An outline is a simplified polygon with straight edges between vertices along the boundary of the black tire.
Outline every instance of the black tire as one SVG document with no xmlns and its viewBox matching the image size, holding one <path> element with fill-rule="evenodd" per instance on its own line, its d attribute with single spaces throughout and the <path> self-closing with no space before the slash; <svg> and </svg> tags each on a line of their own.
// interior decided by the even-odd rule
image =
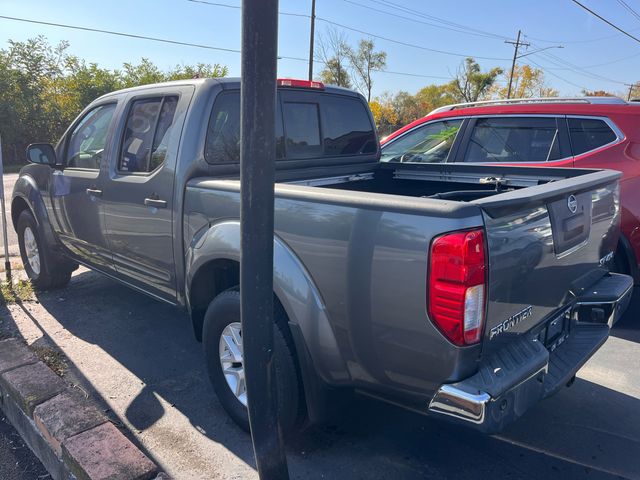
<svg viewBox="0 0 640 480">
<path fill-rule="evenodd" d="M 630 267 L 626 255 L 621 247 L 619 247 L 616 252 L 613 260 L 613 264 L 611 270 L 612 272 L 617 273 L 626 274 L 630 274 Z"/>
<path fill-rule="evenodd" d="M 233 289 L 222 292 L 212 300 L 205 314 L 203 329 L 203 344 L 209 376 L 221 404 L 233 420 L 245 431 L 249 431 L 248 410 L 232 391 L 223 374 L 219 351 L 220 338 L 226 326 L 235 322 L 240 322 L 240 295 L 238 289 Z M 274 331 L 274 360 L 279 414 L 282 428 L 284 432 L 292 432 L 300 423 L 303 416 L 303 399 L 295 355 L 291 342 L 287 340 L 286 321 L 284 314 L 276 309 L 276 327 Z"/>
<path fill-rule="evenodd" d="M 31 281 L 33 286 L 41 290 L 64 287 L 69 283 L 71 276 L 71 271 L 66 266 L 57 263 L 53 260 L 52 255 L 43 239 L 37 224 L 32 214 L 29 210 L 24 210 L 18 218 L 17 227 L 18 241 L 22 262 L 28 277 Z M 39 260 L 39 271 L 34 270 L 27 255 L 27 249 L 25 245 L 25 232 L 28 228 L 37 246 L 37 252 Z"/>
</svg>

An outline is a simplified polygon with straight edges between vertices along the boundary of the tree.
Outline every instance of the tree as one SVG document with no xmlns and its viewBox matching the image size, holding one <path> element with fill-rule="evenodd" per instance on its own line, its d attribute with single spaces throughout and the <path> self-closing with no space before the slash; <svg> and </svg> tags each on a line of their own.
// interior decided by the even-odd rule
<svg viewBox="0 0 640 480">
<path fill-rule="evenodd" d="M 342 33 L 335 29 L 329 29 L 326 35 L 320 35 L 318 38 L 318 45 L 316 49 L 318 57 L 318 61 L 325 65 L 319 76 L 320 80 L 325 83 L 340 86 L 347 88 L 351 88 L 352 84 L 349 72 L 349 56 L 350 48 L 347 42 L 346 36 Z"/>
<path fill-rule="evenodd" d="M 349 49 L 348 55 L 352 69 L 353 69 L 355 82 L 358 88 L 366 97 L 369 102 L 371 99 L 371 93 L 373 85 L 372 72 L 382 70 L 386 67 L 386 62 L 387 54 L 383 51 L 375 51 L 375 45 L 373 39 L 361 39 L 357 50 Z"/>
<path fill-rule="evenodd" d="M 554 97 L 558 97 L 558 91 L 547 86 L 544 73 L 541 69 L 532 67 L 529 65 L 516 65 L 513 74 L 511 98 L 527 98 Z M 499 98 L 507 98 L 508 87 L 499 87 L 494 85 L 491 91 L 493 95 Z M 508 71 L 503 77 L 508 84 L 509 79 Z"/>
<path fill-rule="evenodd" d="M 0 131 L 3 141 L 3 159 L 8 163 L 23 163 L 25 146 L 36 141 L 55 142 L 66 128 L 87 104 L 106 93 L 126 87 L 170 80 L 199 77 L 212 77 L 225 76 L 228 72 L 227 67 L 217 64 L 180 65 L 166 72 L 144 57 L 138 64 L 125 63 L 121 71 L 102 68 L 94 63 L 89 63 L 68 53 L 69 42 L 61 42 L 54 46 L 50 45 L 44 36 L 40 36 L 23 42 L 8 40 L 8 48 L 0 50 Z"/>
<path fill-rule="evenodd" d="M 370 105 L 378 131 L 381 135 L 385 135 L 413 121 L 426 115 L 435 108 L 455 102 L 448 90 L 447 85 L 428 85 L 413 95 L 405 91 L 400 91 L 394 95 L 389 92 L 384 93 L 371 101 Z"/>
<path fill-rule="evenodd" d="M 398 118 L 390 102 L 385 101 L 385 99 L 378 97 L 369 103 L 373 116 L 375 124 L 380 135 L 387 135 L 397 129 L 399 124 Z"/>
<path fill-rule="evenodd" d="M 217 64 L 211 64 L 199 63 L 194 66 L 186 65 L 179 65 L 166 74 L 167 80 L 175 80 L 199 78 L 211 78 L 224 77 L 228 75 L 228 67 Z"/>
<path fill-rule="evenodd" d="M 22 42 L 9 40 L 7 49 L 0 50 L 0 131 L 3 137 L 3 154 L 8 163 L 16 162 L 23 157 L 24 148 L 33 141 L 38 140 L 52 141 L 50 134 L 51 125 L 58 122 L 58 112 L 47 105 L 44 98 L 49 81 L 60 76 L 68 42 L 62 42 L 52 47 L 42 35 Z"/>
<path fill-rule="evenodd" d="M 425 115 L 431 111 L 442 106 L 455 103 L 457 101 L 448 85 L 436 85 L 435 84 L 424 87 L 416 93 L 415 97 Z"/>
<path fill-rule="evenodd" d="M 607 91 L 601 90 L 596 90 L 592 91 L 586 90 L 582 90 L 582 94 L 585 96 L 592 97 L 601 97 L 614 96 L 618 96 L 615 94 Z"/>
<path fill-rule="evenodd" d="M 450 93 L 457 101 L 464 102 L 475 102 L 488 96 L 490 90 L 499 75 L 503 73 L 502 68 L 496 67 L 487 72 L 482 72 L 479 64 L 472 58 L 468 56 L 458 69 L 456 76 L 448 85 Z"/>
</svg>

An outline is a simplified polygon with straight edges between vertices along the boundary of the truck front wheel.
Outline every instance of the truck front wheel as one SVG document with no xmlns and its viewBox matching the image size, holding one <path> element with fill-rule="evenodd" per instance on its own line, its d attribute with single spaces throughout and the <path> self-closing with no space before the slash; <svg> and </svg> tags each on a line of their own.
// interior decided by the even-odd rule
<svg viewBox="0 0 640 480">
<path fill-rule="evenodd" d="M 247 400 L 240 314 L 240 293 L 236 288 L 221 293 L 212 300 L 205 314 L 203 329 L 203 343 L 209 376 L 221 404 L 234 421 L 245 431 L 249 431 Z M 286 318 L 276 310 L 276 319 L 274 331 L 274 360 L 279 417 L 283 431 L 288 432 L 294 430 L 301 420 L 303 402 L 293 346 L 286 340 Z"/>
<path fill-rule="evenodd" d="M 24 210 L 19 216 L 17 224 L 17 229 L 19 248 L 23 265 L 28 277 L 36 288 L 41 289 L 47 289 L 61 287 L 67 285 L 71 277 L 71 270 L 60 265 L 56 265 L 49 256 L 49 252 L 46 249 L 46 245 L 43 241 L 37 224 L 32 214 L 29 210 Z"/>
</svg>

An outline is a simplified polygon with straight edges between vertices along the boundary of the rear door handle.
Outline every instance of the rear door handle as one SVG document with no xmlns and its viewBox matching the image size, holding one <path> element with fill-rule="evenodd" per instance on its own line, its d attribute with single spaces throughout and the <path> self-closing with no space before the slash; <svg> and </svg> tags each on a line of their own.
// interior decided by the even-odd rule
<svg viewBox="0 0 640 480">
<path fill-rule="evenodd" d="M 167 207 L 167 203 L 166 201 L 154 198 L 145 198 L 143 203 L 147 206 L 157 208 L 165 208 Z"/>
<path fill-rule="evenodd" d="M 94 188 L 87 188 L 86 191 L 87 194 L 91 196 L 100 197 L 102 196 L 102 190 Z"/>
</svg>

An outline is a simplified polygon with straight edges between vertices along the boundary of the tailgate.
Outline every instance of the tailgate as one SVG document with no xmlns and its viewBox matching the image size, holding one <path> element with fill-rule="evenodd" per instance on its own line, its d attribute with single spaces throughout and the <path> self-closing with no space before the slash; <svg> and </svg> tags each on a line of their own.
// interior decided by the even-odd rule
<svg viewBox="0 0 640 480">
<path fill-rule="evenodd" d="M 518 336 L 559 313 L 605 274 L 617 246 L 619 231 L 619 172 L 598 171 L 570 178 L 500 194 L 472 202 L 482 207 L 485 224 L 489 259 L 486 326 L 483 345 L 483 353 L 495 351 Z"/>
</svg>

